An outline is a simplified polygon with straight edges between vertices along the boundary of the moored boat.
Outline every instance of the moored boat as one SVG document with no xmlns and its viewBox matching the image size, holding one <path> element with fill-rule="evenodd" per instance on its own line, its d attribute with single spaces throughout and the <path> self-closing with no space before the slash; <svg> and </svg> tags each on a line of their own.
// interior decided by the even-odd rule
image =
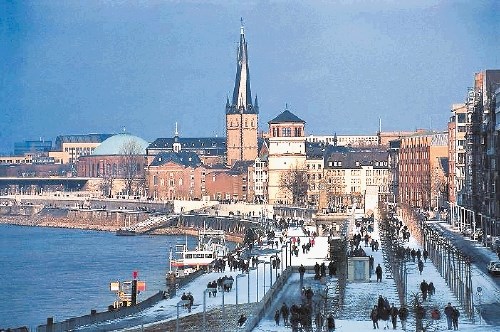
<svg viewBox="0 0 500 332">
<path fill-rule="evenodd" d="M 225 242 L 225 235 L 223 230 L 204 230 L 206 229 L 198 231 L 198 246 L 193 250 L 189 250 L 186 244 L 176 246 L 176 259 L 170 252 L 170 269 L 169 274 L 175 274 L 176 277 L 183 277 L 201 269 L 209 270 L 214 261 L 227 255 L 228 249 Z"/>
</svg>

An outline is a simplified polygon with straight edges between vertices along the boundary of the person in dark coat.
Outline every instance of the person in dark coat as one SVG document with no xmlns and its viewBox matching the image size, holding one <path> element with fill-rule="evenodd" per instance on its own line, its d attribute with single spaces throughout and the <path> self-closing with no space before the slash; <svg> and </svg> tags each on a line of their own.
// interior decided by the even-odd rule
<svg viewBox="0 0 500 332">
<path fill-rule="evenodd" d="M 404 304 L 399 310 L 399 317 L 402 327 L 403 330 L 406 331 L 406 322 L 409 313 L 407 308 Z"/>
<path fill-rule="evenodd" d="M 301 264 L 298 270 L 299 270 L 300 280 L 300 287 L 302 290 L 303 285 L 303 281 L 305 272 L 305 267 Z"/>
<path fill-rule="evenodd" d="M 458 319 L 460 315 L 460 314 L 459 310 L 455 307 L 453 307 L 452 315 L 451 316 L 454 330 L 458 330 Z"/>
<path fill-rule="evenodd" d="M 334 318 L 332 314 L 329 314 L 328 318 L 327 319 L 327 331 L 330 332 L 334 331 L 335 329 L 335 322 Z"/>
<path fill-rule="evenodd" d="M 332 277 L 336 274 L 335 263 L 332 261 L 330 261 L 328 267 L 329 272 L 329 276 Z"/>
<path fill-rule="evenodd" d="M 428 289 L 428 285 L 426 281 L 424 280 L 423 280 L 420 285 L 420 289 L 422 293 L 423 302 L 424 301 L 426 301 L 427 297 Z"/>
<path fill-rule="evenodd" d="M 419 259 L 418 262 L 418 269 L 421 276 L 424 266 L 424 265 L 423 261 Z"/>
<path fill-rule="evenodd" d="M 396 329 L 397 324 L 397 320 L 399 312 L 398 307 L 397 309 L 394 305 L 394 303 L 392 303 L 390 311 L 391 320 L 393 328 L 394 329 Z"/>
<path fill-rule="evenodd" d="M 378 309 L 377 305 L 375 305 L 371 312 L 370 317 L 373 323 L 373 327 L 374 329 L 378 329 L 379 328 L 378 321 L 379 320 L 378 313 Z"/>
<path fill-rule="evenodd" d="M 276 325 L 278 325 L 279 327 L 280 323 L 280 311 L 278 308 L 275 312 L 274 318 L 276 323 Z"/>
<path fill-rule="evenodd" d="M 288 322 L 289 313 L 289 309 L 287 305 L 283 302 L 283 305 L 282 305 L 280 310 L 283 317 L 284 325 L 287 326 Z"/>
<path fill-rule="evenodd" d="M 382 282 L 382 269 L 380 265 L 379 263 L 375 270 L 377 278 L 377 282 Z"/>
<path fill-rule="evenodd" d="M 239 327 L 243 326 L 243 325 L 246 321 L 247 319 L 245 315 L 243 314 L 241 314 L 239 319 L 238 320 L 238 325 Z"/>
<path fill-rule="evenodd" d="M 415 309 L 416 325 L 416 329 L 419 331 L 423 330 L 423 319 L 424 319 L 426 314 L 425 309 L 420 303 L 418 303 Z"/>
<path fill-rule="evenodd" d="M 430 282 L 428 285 L 428 291 L 429 299 L 433 294 L 434 296 L 435 291 L 435 287 L 433 283 L 434 282 Z"/>
<path fill-rule="evenodd" d="M 424 250 L 423 253 L 424 262 L 426 262 L 427 258 L 428 258 L 428 251 L 426 250 Z"/>
<path fill-rule="evenodd" d="M 319 280 L 320 278 L 320 266 L 317 261 L 314 267 L 315 275 L 315 280 Z"/>
<path fill-rule="evenodd" d="M 453 320 L 452 322 L 453 306 L 452 308 L 450 301 L 446 307 L 445 306 L 444 312 L 447 319 L 448 330 L 452 330 L 452 326 Z"/>
<path fill-rule="evenodd" d="M 326 277 L 326 266 L 324 262 L 320 265 L 320 269 L 321 277 Z"/>
</svg>

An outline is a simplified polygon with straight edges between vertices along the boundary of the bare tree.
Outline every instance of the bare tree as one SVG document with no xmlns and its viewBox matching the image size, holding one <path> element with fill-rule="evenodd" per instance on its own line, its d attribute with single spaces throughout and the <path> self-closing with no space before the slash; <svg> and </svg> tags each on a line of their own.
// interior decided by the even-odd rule
<svg viewBox="0 0 500 332">
<path fill-rule="evenodd" d="M 114 181 L 117 175 L 116 172 L 113 172 L 110 164 L 106 164 L 104 171 L 102 175 L 102 179 L 99 185 L 99 187 L 101 191 L 103 196 L 107 197 L 111 197 L 112 196 L 113 188 Z"/>
<path fill-rule="evenodd" d="M 448 182 L 444 172 L 439 162 L 435 166 L 432 171 L 431 178 L 431 191 L 432 195 L 430 205 L 432 208 L 433 204 L 433 197 L 437 198 L 436 199 L 436 208 L 439 208 L 438 203 L 440 197 L 446 197 L 448 186 Z"/>
<path fill-rule="evenodd" d="M 345 194 L 345 189 L 341 177 L 333 175 L 330 171 L 326 171 L 321 181 L 320 185 L 320 189 L 321 207 L 330 209 L 335 207 L 338 208 L 342 205 L 343 198 Z"/>
<path fill-rule="evenodd" d="M 293 205 L 303 206 L 307 198 L 308 182 L 307 175 L 307 171 L 305 167 L 300 167 L 298 164 L 288 170 L 282 173 L 280 177 L 280 188 L 284 191 L 291 195 Z"/>
<path fill-rule="evenodd" d="M 140 173 L 141 175 L 144 160 L 142 154 L 143 154 L 142 149 L 138 142 L 131 139 L 124 143 L 120 149 L 122 171 L 122 175 L 125 183 L 125 190 L 128 196 L 129 195 L 133 194 L 136 188 L 134 188 L 134 182 L 138 182 Z"/>
</svg>

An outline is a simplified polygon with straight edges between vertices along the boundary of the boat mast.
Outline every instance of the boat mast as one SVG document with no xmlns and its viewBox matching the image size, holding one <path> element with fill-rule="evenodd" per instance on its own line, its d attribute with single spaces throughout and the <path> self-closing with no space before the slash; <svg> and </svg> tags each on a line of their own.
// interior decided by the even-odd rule
<svg viewBox="0 0 500 332">
<path fill-rule="evenodd" d="M 172 248 L 170 245 L 169 250 L 169 271 L 171 274 L 172 270 L 172 261 L 173 257 Z"/>
</svg>

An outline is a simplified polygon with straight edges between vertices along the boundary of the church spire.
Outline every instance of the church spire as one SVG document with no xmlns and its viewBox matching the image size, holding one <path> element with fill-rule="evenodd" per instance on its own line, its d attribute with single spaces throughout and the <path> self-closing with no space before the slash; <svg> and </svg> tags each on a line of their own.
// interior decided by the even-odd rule
<svg viewBox="0 0 500 332">
<path fill-rule="evenodd" d="M 250 85 L 250 76 L 248 62 L 247 44 L 245 36 L 245 31 L 242 18 L 241 17 L 240 38 L 237 54 L 237 69 L 235 83 L 231 105 L 231 111 L 237 113 L 256 113 L 253 109 Z"/>
</svg>

